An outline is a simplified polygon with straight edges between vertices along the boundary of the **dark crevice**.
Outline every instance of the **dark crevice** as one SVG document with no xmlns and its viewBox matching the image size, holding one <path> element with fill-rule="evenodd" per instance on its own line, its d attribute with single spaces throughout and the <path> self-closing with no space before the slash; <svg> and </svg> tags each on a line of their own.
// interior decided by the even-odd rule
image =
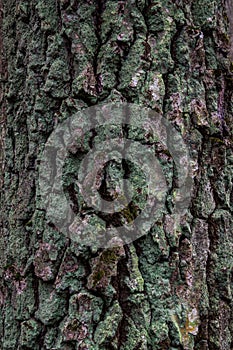
<svg viewBox="0 0 233 350">
<path fill-rule="evenodd" d="M 177 45 L 177 41 L 185 27 L 185 25 L 181 25 L 177 23 L 176 24 L 176 31 L 175 33 L 171 39 L 170 50 L 171 56 L 173 60 L 174 64 L 167 72 L 162 74 L 163 82 L 164 82 L 165 92 L 164 94 L 162 107 L 163 117 L 166 118 L 167 114 L 166 116 L 167 103 L 169 103 L 169 75 L 173 75 L 177 68 L 177 59 L 176 55 Z"/>
<path fill-rule="evenodd" d="M 62 16 L 61 7 L 60 0 L 56 0 L 56 7 L 58 19 L 58 26 L 59 32 L 62 28 Z"/>
<path fill-rule="evenodd" d="M 69 195 L 70 200 L 72 203 L 71 208 L 75 215 L 77 215 L 79 211 L 79 205 L 77 197 L 77 192 L 76 192 L 74 183 L 73 183 L 69 185 L 66 190 L 67 190 L 67 191 Z"/>
<path fill-rule="evenodd" d="M 34 303 L 35 311 L 39 309 L 39 281 L 36 275 L 35 274 L 33 265 L 31 265 L 31 267 L 33 271 L 32 287 L 33 287 L 34 295 L 35 305 Z"/>
<path fill-rule="evenodd" d="M 43 347 L 44 343 L 45 335 L 47 331 L 47 327 L 44 325 L 43 324 L 42 331 L 40 333 L 39 342 L 38 340 L 39 348 L 42 349 L 44 348 L 44 345 Z"/>
<path fill-rule="evenodd" d="M 148 42 L 149 38 L 150 30 L 150 28 L 148 20 L 148 9 L 152 6 L 151 1 L 152 0 L 149 0 L 145 2 L 145 5 L 142 11 L 141 12 L 142 15 L 147 29 L 146 32 L 146 37 L 144 45 L 145 49 L 144 54 L 145 55 L 141 58 L 147 62 L 149 62 L 149 66 L 147 68 L 145 72 L 144 85 L 146 84 L 147 80 L 148 74 L 151 70 L 153 62 L 151 58 L 151 48 Z M 135 43 L 136 38 L 137 37 L 135 36 L 134 41 Z M 135 32 L 134 30 L 135 34 L 136 35 L 136 31 Z M 138 6 L 138 4 L 137 3 L 137 8 Z M 140 12 L 140 9 L 138 8 L 139 10 Z"/>
<path fill-rule="evenodd" d="M 63 33 L 63 39 L 66 47 L 67 53 L 68 66 L 69 68 L 70 82 L 69 80 L 70 89 L 69 93 L 71 94 L 72 90 L 72 84 L 75 77 L 74 60 L 74 56 L 72 52 L 72 41 L 67 35 L 64 31 Z"/>
<path fill-rule="evenodd" d="M 107 0 L 96 0 L 96 9 L 93 15 L 95 27 L 95 33 L 97 38 L 98 44 L 95 52 L 93 56 L 93 69 L 96 82 L 95 88 L 98 95 L 101 94 L 102 90 L 101 77 L 99 73 L 98 72 L 98 59 L 101 48 L 103 44 L 101 34 L 102 19 L 102 15 L 105 9 L 106 1 Z"/>
<path fill-rule="evenodd" d="M 129 274 L 127 268 L 127 262 L 129 258 L 129 250 L 126 244 L 125 249 L 126 257 L 122 259 L 118 262 L 117 269 L 117 276 L 112 278 L 112 283 L 117 293 L 117 299 L 121 308 L 123 315 L 122 319 L 118 326 L 117 332 L 118 344 L 118 349 L 119 349 L 124 345 L 128 338 L 128 334 L 127 327 L 128 324 L 126 316 L 130 317 L 130 313 L 131 307 L 130 303 L 128 300 L 129 294 L 130 296 L 130 291 L 129 289 L 124 282 L 127 276 L 129 277 Z"/>
</svg>

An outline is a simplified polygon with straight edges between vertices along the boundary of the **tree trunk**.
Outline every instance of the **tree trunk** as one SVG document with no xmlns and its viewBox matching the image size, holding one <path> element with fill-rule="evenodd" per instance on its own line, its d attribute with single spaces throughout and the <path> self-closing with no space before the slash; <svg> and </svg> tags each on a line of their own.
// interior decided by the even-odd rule
<svg viewBox="0 0 233 350">
<path fill-rule="evenodd" d="M 1 208 L 0 231 L 0 306 L 0 348 L 4 350 L 19 349 L 158 350 L 168 349 L 227 350 L 233 349 L 232 278 L 233 255 L 232 184 L 232 124 L 233 102 L 232 97 L 233 39 L 232 5 L 230 0 L 130 0 L 126 1 L 100 0 L 1 0 L 0 34 L 1 69 L 0 166 Z M 191 202 L 177 224 L 173 210 L 176 182 L 176 173 L 170 152 L 162 149 L 159 160 L 165 173 L 169 189 L 161 218 L 155 220 L 149 232 L 130 243 L 112 248 L 95 248 L 76 242 L 60 232 L 57 227 L 46 219 L 46 211 L 41 209 L 39 197 L 39 169 L 45 143 L 56 127 L 76 113 L 89 107 L 113 102 L 126 102 L 149 108 L 164 117 L 183 139 L 190 155 L 190 177 L 192 181 Z M 73 169 L 67 176 L 64 190 L 73 203 L 76 213 L 86 211 L 71 180 L 75 174 Z M 89 145 L 105 133 L 96 131 L 89 136 Z M 77 152 L 71 158 L 80 157 L 81 153 Z M 110 225 L 113 217 L 104 220 Z M 106 173 L 114 178 L 107 168 Z"/>
</svg>

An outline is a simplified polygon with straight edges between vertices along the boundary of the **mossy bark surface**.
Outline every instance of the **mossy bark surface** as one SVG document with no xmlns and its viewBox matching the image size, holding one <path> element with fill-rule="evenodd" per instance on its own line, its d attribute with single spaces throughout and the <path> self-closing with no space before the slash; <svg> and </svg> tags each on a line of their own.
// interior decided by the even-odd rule
<svg viewBox="0 0 233 350">
<path fill-rule="evenodd" d="M 0 0 L 0 69 L 1 73 L 0 160 L 1 213 L 0 224 L 0 350 L 28 349 L 139 350 L 233 350 L 232 278 L 233 256 L 233 146 L 233 84 L 232 5 L 230 1 L 216 0 L 130 0 L 126 1 L 96 0 Z M 168 196 L 162 219 L 155 222 L 150 232 L 130 244 L 112 249 L 93 249 L 74 242 L 47 223 L 45 213 L 38 205 L 37 196 L 39 160 L 48 137 L 58 125 L 78 111 L 97 104 L 110 102 L 128 102 L 147 107 L 163 115 L 178 131 L 189 149 L 194 187 L 190 205 L 177 226 L 172 209 L 172 201 Z M 73 201 L 75 210 L 84 211 L 84 203 L 80 202 L 68 175 L 72 174 L 74 162 L 72 158 L 67 162 L 65 192 Z M 170 153 L 160 151 L 160 158 L 172 194 L 176 176 Z M 110 166 L 106 170 L 111 182 L 120 170 Z"/>
</svg>

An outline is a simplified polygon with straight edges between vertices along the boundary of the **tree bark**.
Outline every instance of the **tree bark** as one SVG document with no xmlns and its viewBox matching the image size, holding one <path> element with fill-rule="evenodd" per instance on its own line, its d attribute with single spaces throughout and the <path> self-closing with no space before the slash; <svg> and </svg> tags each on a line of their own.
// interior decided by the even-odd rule
<svg viewBox="0 0 233 350">
<path fill-rule="evenodd" d="M 131 0 L 126 1 L 96 0 L 0 0 L 1 102 L 0 133 L 0 184 L 1 190 L 0 253 L 0 348 L 4 350 L 19 349 L 158 350 L 170 349 L 233 350 L 232 277 L 233 253 L 232 126 L 233 101 L 232 20 L 233 7 L 230 0 Z M 164 116 L 178 131 L 189 149 L 193 186 L 191 203 L 177 226 L 171 204 L 176 176 L 170 155 L 165 150 L 161 157 L 170 188 L 162 219 L 155 222 L 150 232 L 131 243 L 114 249 L 93 249 L 74 242 L 47 223 L 45 211 L 37 203 L 39 161 L 46 141 L 58 125 L 78 111 L 94 105 L 116 101 L 132 103 L 149 108 Z M 77 193 L 70 182 L 65 189 L 69 197 L 77 204 Z"/>
</svg>

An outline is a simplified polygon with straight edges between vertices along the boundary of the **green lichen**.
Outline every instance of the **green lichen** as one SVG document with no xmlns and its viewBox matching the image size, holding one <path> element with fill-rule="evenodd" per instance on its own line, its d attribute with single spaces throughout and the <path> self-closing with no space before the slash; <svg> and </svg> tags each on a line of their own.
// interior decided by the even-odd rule
<svg viewBox="0 0 233 350">
<path fill-rule="evenodd" d="M 105 273 L 103 270 L 99 270 L 97 271 L 94 273 L 93 273 L 92 277 L 93 283 L 93 287 L 95 287 L 96 286 L 98 282 L 100 282 L 103 277 L 104 277 Z"/>
<path fill-rule="evenodd" d="M 198 348 L 230 348 L 232 341 L 232 327 L 230 319 L 232 258 L 232 183 L 231 118 L 233 108 L 231 101 L 231 41 L 228 31 L 232 18 L 219 0 L 175 1 L 96 1 L 52 1 L 39 0 L 35 3 L 23 0 L 18 2 L 5 1 L 3 5 L 3 44 L 5 52 L 1 52 L 7 59 L 7 70 L 1 78 L 3 83 L 4 140 L 4 189 L 1 193 L 0 245 L 1 249 L 1 280 L 0 301 L 2 305 L 0 320 L 0 348 L 4 350 L 20 348 L 70 350 L 104 350 L 115 349 L 126 350 L 151 348 L 155 350 L 184 348 L 191 349 Z M 97 250 L 95 234 L 106 227 L 106 222 L 87 212 L 86 219 L 94 228 L 86 238 L 94 241 L 90 250 L 81 242 L 70 241 L 56 229 L 47 225 L 45 214 L 42 210 L 37 187 L 37 172 L 44 144 L 56 125 L 82 109 L 101 101 L 135 102 L 153 109 L 160 113 L 176 127 L 190 146 L 192 173 L 195 187 L 188 215 L 181 217 L 177 226 L 173 214 L 173 204 L 178 192 L 174 186 L 176 174 L 171 156 L 166 150 L 155 151 L 169 188 L 164 210 L 149 233 L 126 248 Z M 122 130 L 98 128 L 96 138 L 89 132 L 79 144 L 79 149 L 70 148 L 68 158 L 63 170 L 64 190 L 69 200 L 69 186 L 74 182 L 81 155 L 90 150 L 89 141 L 96 143 L 123 136 Z M 125 209 L 121 219 L 132 223 L 147 201 L 147 180 L 138 167 L 130 164 L 131 183 L 134 190 L 134 207 Z M 144 144 L 154 144 L 160 141 L 136 128 L 128 127 L 128 138 Z M 200 309 L 200 317 L 208 323 L 208 340 L 199 340 L 203 334 L 196 335 L 199 324 L 198 317 L 192 314 L 193 308 Z M 41 271 L 48 266 L 53 270 L 49 279 L 42 281 L 34 263 L 39 265 Z M 118 181 L 122 174 L 110 166 L 107 172 L 111 176 L 110 185 Z M 53 245 L 55 249 L 38 257 L 41 243 Z M 80 211 L 88 209 L 83 198 L 74 186 Z M 191 242 L 193 254 L 189 262 L 188 250 L 183 245 L 184 237 Z M 219 117 L 220 98 L 224 100 L 224 115 Z M 188 271 L 192 280 L 193 286 L 185 285 Z M 68 330 L 74 333 L 74 339 L 69 339 Z M 135 123 L 139 120 L 130 116 L 130 120 Z M 79 127 L 87 125 L 84 119 Z M 56 195 L 53 205 L 57 205 Z"/>
<path fill-rule="evenodd" d="M 133 292 L 142 292 L 144 289 L 144 281 L 140 271 L 139 268 L 138 256 L 137 256 L 135 248 L 132 243 L 129 246 L 130 254 L 130 258 L 127 265 L 128 265 L 129 277 L 125 279 L 128 286 L 131 290 Z"/>
<path fill-rule="evenodd" d="M 119 304 L 116 300 L 112 306 L 106 313 L 104 320 L 99 323 L 95 331 L 94 338 L 95 342 L 99 345 L 111 343 L 111 341 L 115 335 L 119 324 L 121 320 L 123 315 Z"/>
<path fill-rule="evenodd" d="M 39 344 L 37 344 L 39 340 L 40 333 L 42 329 L 42 327 L 40 323 L 33 319 L 30 319 L 30 320 L 22 322 L 21 327 L 20 344 L 25 347 L 29 349 L 39 349 Z"/>
<path fill-rule="evenodd" d="M 117 242 L 116 245 L 111 248 L 106 249 L 96 258 L 94 258 L 92 262 L 93 270 L 91 274 L 88 279 L 88 288 L 99 288 L 103 289 L 107 288 L 110 282 L 111 277 L 117 275 L 117 265 L 119 261 L 124 255 L 124 249 L 121 242 Z"/>
<path fill-rule="evenodd" d="M 196 335 L 198 332 L 198 328 L 200 324 L 200 320 L 196 309 L 191 310 L 191 311 L 187 309 L 186 312 L 182 311 L 181 314 L 175 315 L 177 314 L 173 314 L 172 313 L 171 318 L 179 334 L 180 341 L 183 345 L 185 349 L 189 350 L 193 350 L 194 348 L 193 335 Z M 184 308 L 184 304 L 182 304 L 183 309 Z"/>
<path fill-rule="evenodd" d="M 63 318 L 65 314 L 65 307 L 66 303 L 65 296 L 60 295 L 55 292 L 52 293 L 51 288 L 51 287 L 43 285 L 43 283 L 40 283 L 40 287 L 39 289 L 40 293 L 39 296 L 40 302 L 39 307 L 35 314 L 35 317 L 40 320 L 43 324 L 48 325 L 54 324 L 55 323 Z"/>
</svg>

